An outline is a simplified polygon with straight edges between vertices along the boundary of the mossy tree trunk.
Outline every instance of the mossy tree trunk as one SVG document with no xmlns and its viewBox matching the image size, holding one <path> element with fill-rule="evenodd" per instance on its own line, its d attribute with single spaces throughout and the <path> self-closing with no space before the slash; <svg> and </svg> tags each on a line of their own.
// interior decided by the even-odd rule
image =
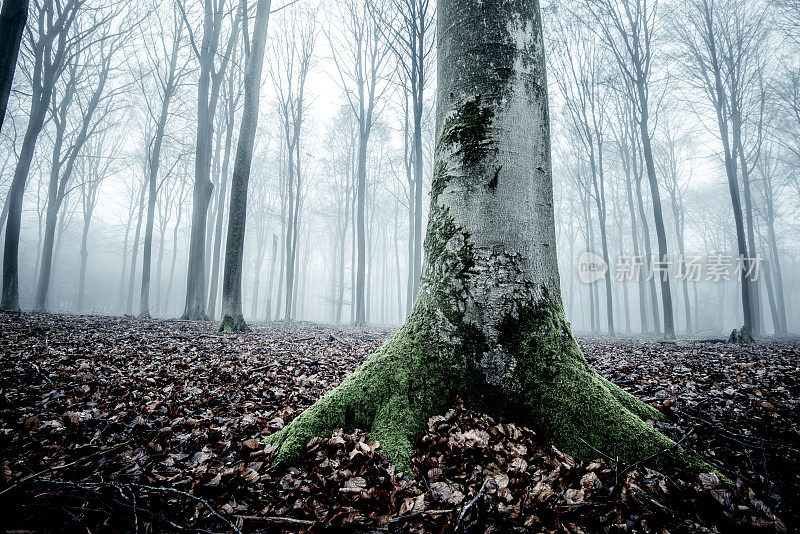
<svg viewBox="0 0 800 534">
<path fill-rule="evenodd" d="M 529 0 L 478 2 L 470 0 L 439 0 L 437 142 L 430 214 L 425 246 L 426 261 L 418 298 L 406 323 L 399 332 L 349 377 L 268 441 L 281 444 L 278 460 L 291 460 L 311 437 L 329 434 L 335 426 L 366 428 L 399 467 L 408 473 L 412 452 L 411 439 L 424 428 L 427 419 L 451 405 L 458 395 L 474 408 L 539 429 L 560 448 L 581 458 L 597 456 L 592 447 L 631 463 L 668 448 L 659 458 L 661 463 L 690 462 L 685 452 L 645 422 L 661 414 L 599 376 L 586 362 L 570 330 L 562 308 L 556 257 L 550 154 L 550 136 L 542 31 L 538 2 Z"/>
</svg>

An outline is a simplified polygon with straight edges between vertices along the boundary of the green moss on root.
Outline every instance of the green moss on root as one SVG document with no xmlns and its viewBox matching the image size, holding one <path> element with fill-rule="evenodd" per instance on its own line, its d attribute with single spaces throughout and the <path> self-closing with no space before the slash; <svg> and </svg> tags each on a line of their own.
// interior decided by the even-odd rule
<svg viewBox="0 0 800 534">
<path fill-rule="evenodd" d="M 265 440 L 280 445 L 277 461 L 292 461 L 312 437 L 329 435 L 335 427 L 367 429 L 401 471 L 411 474 L 412 438 L 424 429 L 428 418 L 448 408 L 459 395 L 473 408 L 541 430 L 561 449 L 583 460 L 595 459 L 598 450 L 629 464 L 650 458 L 650 465 L 711 470 L 647 423 L 664 417 L 657 411 L 601 377 L 587 363 L 570 331 L 559 296 L 548 294 L 548 286 L 521 284 L 496 332 L 488 333 L 473 318 L 468 320 L 466 308 L 480 270 L 476 265 L 487 257 L 477 257 L 468 232 L 458 226 L 440 197 L 457 175 L 440 156 L 434 167 L 431 206 L 424 249 L 426 261 L 419 296 L 404 326 L 345 381 L 314 404 L 283 429 Z M 492 143 L 489 133 L 493 112 L 476 98 L 463 104 L 445 123 L 437 150 L 462 158 L 460 172 L 481 172 Z M 502 369 L 501 377 L 486 370 L 482 358 L 493 351 L 500 351 L 514 363 Z M 525 278 L 512 254 L 498 260 L 492 252 L 493 261 L 506 261 L 499 268 Z"/>
<path fill-rule="evenodd" d="M 224 315 L 219 325 L 218 330 L 220 332 L 248 332 L 251 330 L 241 315 L 237 316 Z"/>
<path fill-rule="evenodd" d="M 529 424 L 544 431 L 552 440 L 556 446 L 580 459 L 596 458 L 598 451 L 631 464 L 650 458 L 649 465 L 668 469 L 686 467 L 699 470 L 711 470 L 709 466 L 674 443 L 671 439 L 659 432 L 647 421 L 663 420 L 662 414 L 603 378 L 589 366 L 572 335 L 559 298 L 550 296 L 543 290 L 543 298 L 536 303 L 523 306 L 517 318 L 510 318 L 498 342 L 520 359 L 520 388 L 526 392 L 521 408 L 529 415 Z"/>
</svg>

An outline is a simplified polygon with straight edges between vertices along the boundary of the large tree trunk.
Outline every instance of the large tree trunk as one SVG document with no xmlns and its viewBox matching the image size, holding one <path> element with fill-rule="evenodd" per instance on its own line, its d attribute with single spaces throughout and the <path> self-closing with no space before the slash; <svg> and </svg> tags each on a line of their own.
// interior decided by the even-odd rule
<svg viewBox="0 0 800 534">
<path fill-rule="evenodd" d="M 233 171 L 225 259 L 220 330 L 227 331 L 244 331 L 248 329 L 243 317 L 242 310 L 241 287 L 243 250 L 247 208 L 247 191 L 259 110 L 259 93 L 264 53 L 271 0 L 258 0 L 251 52 L 247 59 L 244 83 L 244 106 Z"/>
<path fill-rule="evenodd" d="M 328 434 L 335 426 L 367 428 L 402 471 L 409 472 L 412 453 L 411 437 L 422 430 L 429 417 L 445 409 L 459 396 L 475 408 L 539 428 L 562 449 L 583 459 L 596 455 L 592 447 L 611 452 L 630 463 L 664 450 L 655 461 L 661 465 L 692 461 L 683 450 L 644 421 L 661 417 L 658 412 L 604 379 L 589 367 L 572 335 L 562 309 L 556 256 L 550 156 L 550 139 L 542 29 L 537 1 L 477 2 L 470 0 L 442 0 L 438 2 L 439 33 L 437 121 L 438 139 L 426 244 L 426 261 L 417 301 L 402 329 L 341 384 L 268 440 L 281 444 L 278 461 L 293 458 L 311 437 Z"/>
<path fill-rule="evenodd" d="M 1 130 L 14 75 L 20 44 L 28 13 L 29 0 L 4 0 L 0 14 L 0 130 Z"/>
</svg>

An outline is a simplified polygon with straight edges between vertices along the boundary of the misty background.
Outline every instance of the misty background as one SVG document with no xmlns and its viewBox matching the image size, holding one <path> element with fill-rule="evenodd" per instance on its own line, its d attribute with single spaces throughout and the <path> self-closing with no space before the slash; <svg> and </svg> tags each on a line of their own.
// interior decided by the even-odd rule
<svg viewBox="0 0 800 534">
<path fill-rule="evenodd" d="M 800 0 L 577 0 L 542 4 L 552 125 L 554 199 L 562 294 L 568 317 L 576 331 L 662 334 L 666 315 L 673 315 L 676 334 L 699 336 L 727 333 L 744 323 L 740 269 L 750 270 L 754 333 L 767 335 L 800 332 L 800 227 Z M 0 195 L 5 233 L 9 188 L 34 115 L 43 114 L 24 194 L 19 251 L 20 306 L 37 309 L 37 290 L 48 312 L 140 314 L 150 175 L 154 160 L 158 160 L 147 312 L 154 317 L 180 317 L 185 311 L 198 131 L 209 135 L 211 196 L 206 214 L 204 297 L 207 315 L 218 318 L 231 176 L 243 101 L 243 51 L 255 8 L 237 0 L 178 1 L 32 0 L 0 141 Z M 436 17 L 434 0 L 290 0 L 273 2 L 262 81 L 260 115 L 249 187 L 242 290 L 244 315 L 248 321 L 289 320 L 355 323 L 358 219 L 355 211 L 360 149 L 365 167 L 365 323 L 398 326 L 410 309 L 420 276 L 435 142 Z M 198 128 L 200 57 L 206 38 L 203 6 L 211 8 L 215 51 L 209 76 L 211 128 Z M 582 281 L 580 255 L 591 250 L 607 269 L 591 284 Z M 37 99 L 49 73 L 52 77 L 50 102 L 36 110 Z M 669 265 L 650 259 L 664 248 Z"/>
</svg>

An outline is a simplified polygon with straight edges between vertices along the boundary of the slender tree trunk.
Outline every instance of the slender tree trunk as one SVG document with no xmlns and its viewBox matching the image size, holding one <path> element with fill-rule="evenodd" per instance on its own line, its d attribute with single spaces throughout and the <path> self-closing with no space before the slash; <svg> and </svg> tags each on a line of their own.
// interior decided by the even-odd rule
<svg viewBox="0 0 800 534">
<path fill-rule="evenodd" d="M 252 45 L 246 64 L 244 83 L 244 106 L 232 178 L 228 231 L 226 247 L 220 330 L 229 331 L 240 331 L 248 329 L 243 317 L 241 292 L 243 253 L 247 207 L 247 192 L 259 111 L 259 92 L 271 0 L 258 0 Z"/>
<path fill-rule="evenodd" d="M 779 329 L 776 333 L 783 334 L 788 334 L 786 309 L 783 286 L 782 273 L 774 225 L 774 216 L 770 208 L 767 220 L 767 228 L 770 252 L 772 257 L 771 262 L 774 268 L 773 274 L 775 282 L 776 303 L 779 320 Z"/>
<path fill-rule="evenodd" d="M 148 189 L 148 181 L 144 181 L 142 187 L 139 202 L 139 207 L 137 221 L 132 248 L 131 256 L 129 285 L 127 295 L 126 313 L 130 315 L 133 310 L 133 298 L 136 275 L 136 268 L 138 256 L 138 247 L 141 234 L 141 230 L 145 201 L 145 195 Z"/>
<path fill-rule="evenodd" d="M 439 67 L 437 109 L 437 147 L 427 237 L 425 271 L 413 311 L 400 331 L 352 375 L 269 440 L 280 445 L 277 460 L 294 458 L 311 437 L 328 435 L 335 426 L 367 428 L 402 472 L 411 473 L 412 437 L 423 430 L 430 416 L 444 410 L 460 395 L 469 406 L 541 429 L 559 448 L 586 460 L 597 454 L 593 449 L 612 450 L 628 464 L 653 454 L 661 465 L 686 464 L 705 467 L 644 421 L 663 418 L 660 413 L 604 379 L 589 367 L 569 329 L 561 303 L 555 243 L 545 65 L 538 1 L 510 3 L 439 0 Z"/>
<path fill-rule="evenodd" d="M 181 219 L 182 217 L 182 210 L 179 205 L 175 226 L 173 230 L 173 244 L 170 265 L 170 270 L 167 288 L 164 297 L 164 314 L 168 313 L 171 295 L 173 286 L 178 246 L 178 237 Z"/>
<path fill-rule="evenodd" d="M 356 204 L 356 227 L 357 249 L 355 304 L 355 326 L 366 326 L 365 289 L 366 265 L 366 237 L 365 216 L 366 194 L 366 162 L 368 135 L 365 131 L 367 125 L 360 124 L 357 171 Z"/>
<path fill-rule="evenodd" d="M 80 254 L 79 286 L 78 290 L 77 309 L 79 311 L 84 311 L 85 286 L 86 278 L 86 270 L 88 258 L 88 237 L 92 214 L 92 210 L 90 210 L 84 218 L 81 243 Z"/>
<path fill-rule="evenodd" d="M 266 310 L 265 321 L 268 322 L 272 320 L 272 297 L 274 285 L 274 278 L 277 261 L 278 251 L 278 239 L 276 235 L 273 235 L 272 253 L 272 257 L 267 288 L 265 307 Z M 280 302 L 279 298 L 277 302 Z M 277 315 L 277 309 L 276 311 L 276 317 Z"/>
<path fill-rule="evenodd" d="M 595 199 L 598 211 L 603 259 L 608 267 L 605 274 L 606 309 L 607 317 L 608 333 L 613 336 L 615 332 L 614 323 L 614 315 L 611 276 L 611 264 L 608 249 L 608 244 L 606 222 L 606 210 L 602 153 L 602 145 L 598 139 L 597 158 L 595 163 L 594 148 L 590 157 L 590 162 L 595 193 Z"/>
<path fill-rule="evenodd" d="M 9 311 L 19 311 L 18 253 L 21 222 L 22 205 L 26 183 L 39 133 L 41 132 L 52 89 L 52 87 L 44 89 L 45 94 L 39 99 L 41 103 L 33 103 L 28 124 L 21 148 L 19 157 L 8 195 L 8 214 L 7 218 L 3 260 L 3 292 L 0 308 Z"/>
<path fill-rule="evenodd" d="M 260 282 L 262 266 L 264 258 L 265 246 L 263 234 L 260 234 L 257 249 L 254 268 L 253 295 L 251 302 L 251 306 L 250 315 L 253 320 L 257 320 L 258 308 L 260 293 Z"/>
<path fill-rule="evenodd" d="M 649 267 L 652 263 L 653 257 L 650 239 L 649 226 L 647 222 L 642 193 L 641 180 L 641 175 L 637 172 L 636 181 L 636 196 L 638 204 L 639 214 L 639 220 L 641 220 L 644 239 L 644 246 L 646 257 L 646 263 L 642 266 Z M 649 279 L 650 299 L 653 317 L 654 333 L 659 335 L 661 332 L 660 317 L 654 276 Z"/>
<path fill-rule="evenodd" d="M 210 259 L 211 273 L 207 311 L 209 317 L 213 318 L 216 313 L 216 307 L 219 285 L 219 273 L 221 266 L 222 240 L 226 202 L 228 175 L 235 119 L 236 99 L 231 96 L 229 103 L 224 153 L 219 182 L 219 188 L 217 196 L 217 207 L 214 228 L 213 255 Z"/>
<path fill-rule="evenodd" d="M 665 266 L 668 259 L 668 254 L 666 236 L 662 213 L 662 209 L 658 183 L 656 174 L 649 130 L 649 120 L 648 99 L 644 82 L 640 79 L 637 84 L 637 89 L 641 111 L 640 119 L 641 139 L 644 156 L 644 160 L 650 187 L 659 254 L 659 260 Z M 674 323 L 670 285 L 668 276 L 659 275 L 661 288 L 662 303 L 664 318 L 664 335 L 668 338 L 674 338 Z"/>
<path fill-rule="evenodd" d="M 745 206 L 745 217 L 748 253 L 755 255 L 756 251 L 752 200 L 750 184 L 750 176 L 742 139 L 741 113 L 736 106 L 732 114 L 734 150 L 738 155 L 740 169 L 742 181 L 742 189 Z M 743 275 L 742 283 L 750 285 L 751 310 L 753 325 L 753 336 L 762 336 L 764 324 L 758 280 Z M 745 257 L 745 265 L 747 269 L 753 265 L 754 258 Z"/>
</svg>

